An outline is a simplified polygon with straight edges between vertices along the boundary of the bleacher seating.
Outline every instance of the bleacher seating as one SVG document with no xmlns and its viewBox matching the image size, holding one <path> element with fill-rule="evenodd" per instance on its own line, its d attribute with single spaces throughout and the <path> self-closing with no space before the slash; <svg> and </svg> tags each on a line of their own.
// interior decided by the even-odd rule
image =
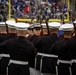
<svg viewBox="0 0 76 75">
<path fill-rule="evenodd" d="M 62 17 L 63 16 L 66 20 L 68 12 L 68 7 L 66 3 L 59 2 L 61 1 L 59 0 L 42 0 L 41 3 L 41 4 L 36 3 L 39 1 L 37 0 L 38 1 L 34 0 L 30 1 L 32 0 L 12 0 L 11 3 L 11 16 L 10 17 L 13 18 L 28 18 L 26 19 L 31 18 L 36 18 L 40 15 L 45 15 L 50 17 L 50 19 L 61 19 Z M 2 6 L 6 6 L 4 7 L 2 7 L 4 8 L 0 10 L 0 17 L 1 15 L 0 21 L 3 21 L 8 18 L 8 16 L 5 16 L 8 15 L 8 0 L 1 0 L 0 4 L 1 2 Z M 6 14 L 4 17 L 4 14 L 1 12 L 5 12 Z M 6 9 L 6 12 L 5 11 Z"/>
</svg>

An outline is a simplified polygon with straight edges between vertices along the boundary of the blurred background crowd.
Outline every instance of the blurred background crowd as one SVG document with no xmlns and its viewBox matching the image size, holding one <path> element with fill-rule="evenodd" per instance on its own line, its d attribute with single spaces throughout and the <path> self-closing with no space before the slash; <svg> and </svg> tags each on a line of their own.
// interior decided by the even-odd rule
<svg viewBox="0 0 76 75">
<path fill-rule="evenodd" d="M 67 18 L 68 10 L 68 6 L 66 1 L 60 0 L 11 0 L 11 6 L 10 9 L 11 7 L 10 13 L 11 11 L 11 17 L 14 18 L 36 18 L 41 17 L 45 15 L 45 16 L 49 16 L 50 19 L 61 19 L 63 16 L 65 20 Z M 8 2 L 9 4 L 8 0 L 0 0 L 0 7 L 1 11 L 0 9 L 0 14 L 1 18 L 0 16 L 0 21 L 5 21 L 7 19 L 8 15 L 8 10 L 9 12 L 8 7 Z"/>
<path fill-rule="evenodd" d="M 67 16 L 68 8 L 66 3 L 62 2 L 61 2 L 58 0 L 41 0 L 43 1 L 39 0 L 12 0 L 12 5 L 11 9 L 12 9 L 11 13 L 12 13 L 11 17 L 16 18 L 14 17 L 20 18 L 18 17 L 25 18 L 36 18 L 40 15 L 44 15 L 49 16 L 50 14 L 50 18 L 52 18 L 57 19 L 55 18 L 60 19 L 60 15 L 63 15 L 64 14 L 65 19 Z"/>
<path fill-rule="evenodd" d="M 0 22 L 5 21 L 6 21 L 6 20 L 8 17 L 8 0 L 0 0 Z"/>
</svg>

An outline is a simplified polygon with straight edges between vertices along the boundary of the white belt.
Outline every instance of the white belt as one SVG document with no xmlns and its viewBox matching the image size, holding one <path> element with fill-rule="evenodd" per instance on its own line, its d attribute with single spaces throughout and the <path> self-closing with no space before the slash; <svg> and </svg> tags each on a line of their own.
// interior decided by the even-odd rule
<svg viewBox="0 0 76 75">
<path fill-rule="evenodd" d="M 48 54 L 44 54 L 44 56 L 49 57 L 58 58 L 58 56 L 56 55 Z"/>
<path fill-rule="evenodd" d="M 58 58 L 58 56 L 56 55 L 49 54 L 41 53 L 37 53 L 37 55 L 39 55 L 49 57 Z"/>
<path fill-rule="evenodd" d="M 38 51 L 37 55 L 39 55 L 43 56 L 45 54 L 43 53 L 39 53 Z"/>
<path fill-rule="evenodd" d="M 3 58 L 4 57 L 10 57 L 10 55 L 8 54 L 1 54 Z"/>
<path fill-rule="evenodd" d="M 24 62 L 26 61 L 20 61 L 14 60 L 10 60 L 8 65 L 12 64 L 11 63 L 15 64 L 24 65 L 28 65 L 28 61 Z"/>
<path fill-rule="evenodd" d="M 0 60 L 2 58 L 2 54 L 0 54 Z"/>
<path fill-rule="evenodd" d="M 71 61 L 63 60 L 58 59 L 57 63 L 59 66 L 59 63 L 67 64 L 71 64 Z"/>
<path fill-rule="evenodd" d="M 76 59 L 72 59 L 71 61 L 72 63 L 76 63 Z"/>
<path fill-rule="evenodd" d="M 0 59 L 2 59 L 2 57 L 10 57 L 10 55 L 8 54 L 0 54 Z"/>
</svg>

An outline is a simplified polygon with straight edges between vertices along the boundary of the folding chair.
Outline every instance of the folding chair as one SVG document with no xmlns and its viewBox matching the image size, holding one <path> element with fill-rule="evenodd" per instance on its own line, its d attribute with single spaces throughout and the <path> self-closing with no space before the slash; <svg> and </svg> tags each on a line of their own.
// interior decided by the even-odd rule
<svg viewBox="0 0 76 75">
<path fill-rule="evenodd" d="M 44 54 L 41 59 L 40 67 L 40 71 L 41 73 L 45 73 L 56 74 L 56 68 L 55 68 L 58 57 L 57 55 L 45 54 Z"/>
<path fill-rule="evenodd" d="M 72 67 L 71 65 L 72 75 L 76 75 L 76 59 L 72 59 L 71 61 Z"/>
<path fill-rule="evenodd" d="M 64 60 L 58 59 L 56 69 L 56 75 L 72 75 L 71 68 L 71 61 Z"/>
</svg>

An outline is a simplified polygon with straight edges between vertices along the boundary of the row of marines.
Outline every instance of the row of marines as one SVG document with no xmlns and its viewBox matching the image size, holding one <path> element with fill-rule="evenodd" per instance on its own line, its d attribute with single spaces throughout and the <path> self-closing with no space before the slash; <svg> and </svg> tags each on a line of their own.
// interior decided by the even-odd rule
<svg viewBox="0 0 76 75">
<path fill-rule="evenodd" d="M 64 60 L 68 60 L 75 59 L 76 57 L 75 48 L 76 50 L 76 36 L 75 38 L 76 30 L 76 22 L 75 20 L 72 24 L 66 23 L 67 24 L 62 24 L 58 22 L 52 22 L 48 23 L 50 32 L 50 35 L 47 34 L 47 30 L 46 25 L 47 24 L 43 23 L 40 25 L 39 23 L 35 23 L 30 25 L 29 23 L 24 23 L 20 22 L 16 23 L 16 22 L 11 20 L 7 20 L 4 24 L 6 23 L 8 25 L 8 29 L 9 33 L 6 33 L 5 28 L 5 26 L 3 26 L 3 22 L 0 26 L 0 59 L 1 57 L 0 62 L 0 74 L 5 75 L 6 75 L 6 67 L 8 67 L 8 75 L 30 75 L 30 72 L 29 67 L 34 68 L 35 57 L 37 53 L 37 52 L 49 54 L 53 54 L 58 55 L 59 58 Z M 59 29 L 63 30 L 63 33 L 60 37 L 58 34 Z M 41 36 L 41 30 L 43 30 L 43 36 Z M 42 24 L 42 29 L 41 27 Z"/>
</svg>

